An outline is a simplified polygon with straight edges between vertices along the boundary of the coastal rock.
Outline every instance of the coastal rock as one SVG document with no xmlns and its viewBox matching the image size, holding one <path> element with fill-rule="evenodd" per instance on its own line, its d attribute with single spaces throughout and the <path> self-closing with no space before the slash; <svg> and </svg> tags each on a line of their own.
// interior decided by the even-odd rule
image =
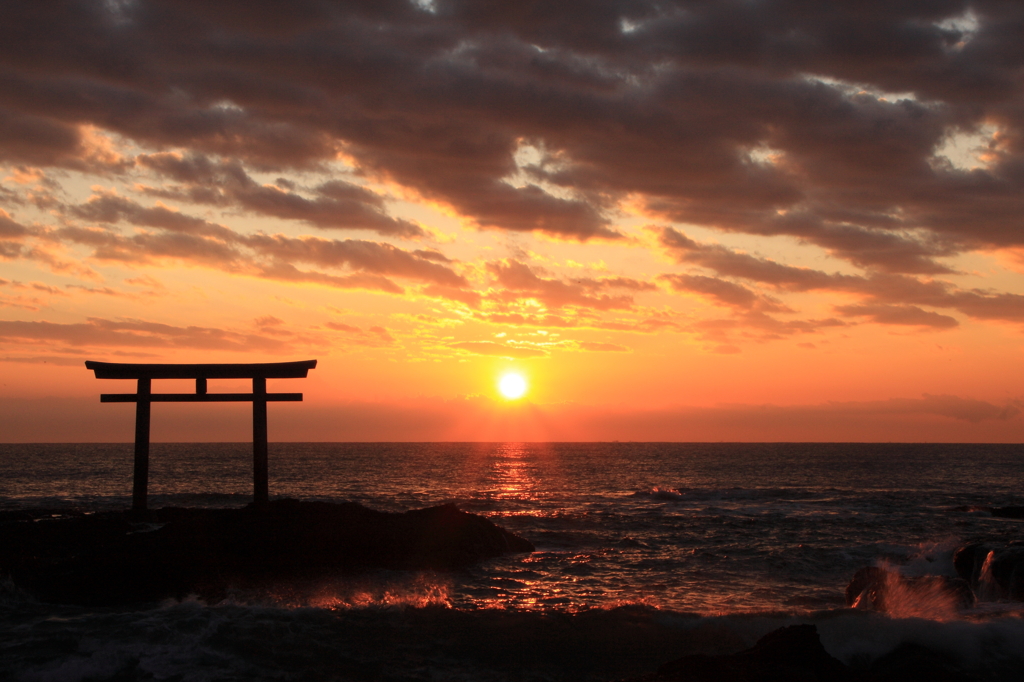
<svg viewBox="0 0 1024 682">
<path fill-rule="evenodd" d="M 1002 547 L 991 543 L 972 543 L 959 548 L 954 554 L 954 566 L 959 576 L 970 583 L 974 590 L 988 598 L 1007 598 L 1017 600 L 1024 600 L 1024 545 L 1015 542 Z"/>
<path fill-rule="evenodd" d="M 55 519 L 6 517 L 0 525 L 0 573 L 43 601 L 87 605 L 121 604 L 197 594 L 209 599 L 221 598 L 229 587 L 261 588 L 287 581 L 315 580 L 335 575 L 381 569 L 450 571 L 508 553 L 533 551 L 534 545 L 481 517 L 461 511 L 451 504 L 400 513 L 379 512 L 356 504 L 276 500 L 266 510 L 165 508 L 149 512 L 143 520 L 124 511 Z"/>
<path fill-rule="evenodd" d="M 662 665 L 651 679 L 668 682 L 720 682 L 726 680 L 733 682 L 787 682 L 795 680 L 810 682 L 834 682 L 848 679 L 848 671 L 842 663 L 827 653 L 821 643 L 815 625 L 804 624 L 785 627 L 769 633 L 763 637 L 751 648 L 733 655 L 717 656 L 698 654 L 683 657 Z"/>
<path fill-rule="evenodd" d="M 983 566 L 989 552 L 996 549 L 996 545 L 985 543 L 972 543 L 958 548 L 953 555 L 953 565 L 959 577 L 967 582 L 973 587 L 977 587 Z"/>
<path fill-rule="evenodd" d="M 845 594 L 847 606 L 884 612 L 925 610 L 929 608 L 951 607 L 956 609 L 972 607 L 975 602 L 975 596 L 968 581 L 962 579 L 933 575 L 906 577 L 895 572 L 876 567 L 866 567 L 857 571 L 846 588 Z"/>
<path fill-rule="evenodd" d="M 949 656 L 918 644 L 905 641 L 868 664 L 856 667 L 848 667 L 828 653 L 822 645 L 815 625 L 802 624 L 780 628 L 765 635 L 752 648 L 730 655 L 689 655 L 662 665 L 657 672 L 626 682 L 980 682 L 982 678 L 963 671 Z M 998 675 L 991 680 L 1016 679 Z"/>
<path fill-rule="evenodd" d="M 891 651 L 875 660 L 867 671 L 851 678 L 851 682 L 863 680 L 865 682 L 980 682 L 980 677 L 962 671 L 951 658 L 941 653 L 915 643 L 904 642 Z"/>
<path fill-rule="evenodd" d="M 987 513 L 997 518 L 1020 519 L 1024 519 L 1024 506 L 1015 506 L 997 507 L 970 505 L 963 505 L 952 508 L 956 511 L 975 513 Z"/>
</svg>

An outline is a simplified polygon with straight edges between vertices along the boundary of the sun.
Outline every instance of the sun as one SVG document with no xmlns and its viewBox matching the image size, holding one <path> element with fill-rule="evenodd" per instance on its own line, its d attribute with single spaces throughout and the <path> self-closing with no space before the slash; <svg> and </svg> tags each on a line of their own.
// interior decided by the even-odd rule
<svg viewBox="0 0 1024 682">
<path fill-rule="evenodd" d="M 527 389 L 527 384 L 524 378 L 518 373 L 506 373 L 501 378 L 498 385 L 500 393 L 506 398 L 512 400 L 517 399 L 523 396 Z"/>
</svg>

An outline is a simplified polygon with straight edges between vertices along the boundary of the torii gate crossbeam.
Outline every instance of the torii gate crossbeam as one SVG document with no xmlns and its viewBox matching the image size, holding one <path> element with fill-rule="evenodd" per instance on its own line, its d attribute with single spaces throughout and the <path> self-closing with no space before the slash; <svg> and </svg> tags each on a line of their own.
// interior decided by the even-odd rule
<svg viewBox="0 0 1024 682">
<path fill-rule="evenodd" d="M 86 368 L 95 372 L 96 379 L 137 379 L 137 392 L 124 394 L 100 394 L 101 402 L 119 403 L 136 402 L 135 442 L 133 484 L 133 511 L 140 512 L 147 510 L 151 402 L 227 402 L 248 401 L 253 403 L 253 449 L 254 503 L 259 508 L 265 508 L 269 501 L 267 421 L 267 403 L 279 401 L 303 401 L 302 393 L 267 393 L 266 382 L 268 378 L 305 378 L 309 370 L 316 367 L 316 360 L 294 362 L 237 364 L 135 364 L 86 361 Z M 253 393 L 207 393 L 207 379 L 244 379 L 252 379 Z M 152 379 L 196 379 L 196 392 L 164 394 L 152 392 Z"/>
</svg>

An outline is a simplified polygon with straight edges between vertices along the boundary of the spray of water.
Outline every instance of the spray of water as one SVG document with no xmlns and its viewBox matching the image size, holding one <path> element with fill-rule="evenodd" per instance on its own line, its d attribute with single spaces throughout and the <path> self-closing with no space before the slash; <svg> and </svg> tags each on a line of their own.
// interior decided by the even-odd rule
<svg viewBox="0 0 1024 682">
<path fill-rule="evenodd" d="M 956 620 L 961 616 L 960 610 L 965 600 L 964 595 L 958 593 L 946 577 L 930 575 L 907 578 L 883 563 L 872 581 L 866 585 L 850 606 L 854 608 L 879 610 L 894 618 L 919 618 L 942 622 Z"/>
</svg>

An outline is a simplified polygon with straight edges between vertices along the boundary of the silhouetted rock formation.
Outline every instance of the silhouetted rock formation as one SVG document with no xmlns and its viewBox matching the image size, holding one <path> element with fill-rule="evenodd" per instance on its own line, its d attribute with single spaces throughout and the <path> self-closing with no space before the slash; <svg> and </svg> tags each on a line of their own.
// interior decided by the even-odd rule
<svg viewBox="0 0 1024 682">
<path fill-rule="evenodd" d="M 1010 506 L 1006 507 L 999 507 L 991 508 L 992 515 L 996 517 L 1016 519 L 1024 519 L 1024 506 Z"/>
<path fill-rule="evenodd" d="M 954 566 L 959 576 L 966 581 L 981 595 L 987 598 L 1008 598 L 1016 600 L 1024 600 L 1024 544 L 1016 543 L 1001 546 L 991 543 L 972 543 L 959 548 L 954 554 Z"/>
<path fill-rule="evenodd" d="M 830 655 L 822 646 L 815 625 L 804 624 L 780 628 L 764 636 L 751 648 L 732 655 L 689 655 L 662 665 L 657 672 L 626 682 L 978 682 L 982 679 L 997 681 L 1016 679 L 1016 670 L 1006 675 L 979 677 L 963 671 L 946 655 L 913 643 L 904 643 L 867 665 L 855 668 L 847 666 Z"/>
<path fill-rule="evenodd" d="M 251 507 L 240 509 L 201 509 L 167 508 L 151 511 L 143 521 L 125 511 L 56 519 L 32 519 L 30 514 L 5 513 L 0 524 L 0 575 L 9 575 L 15 583 L 43 601 L 87 605 L 119 604 L 196 594 L 211 599 L 221 598 L 228 587 L 258 588 L 289 580 L 313 580 L 334 575 L 378 569 L 450 570 L 508 553 L 534 551 L 534 545 L 483 518 L 461 511 L 451 504 L 401 513 L 378 512 L 354 503 L 337 504 L 278 499 L 262 513 Z"/>
<path fill-rule="evenodd" d="M 991 507 L 987 506 L 963 505 L 952 508 L 956 511 L 969 512 L 986 512 L 995 517 L 1001 518 L 1018 519 L 1024 519 L 1024 506 Z"/>
<path fill-rule="evenodd" d="M 914 605 L 907 602 L 916 602 L 921 606 L 930 601 L 937 607 L 969 608 L 975 604 L 975 596 L 968 581 L 944 576 L 930 575 L 915 577 L 905 577 L 895 572 L 876 567 L 866 567 L 857 571 L 845 590 L 846 602 L 848 606 L 886 612 L 892 611 L 902 607 L 910 611 Z"/>
<path fill-rule="evenodd" d="M 851 682 L 939 682 L 978 682 L 986 678 L 992 682 L 1014 679 L 999 675 L 984 677 L 970 674 L 960 669 L 952 658 L 942 653 L 914 643 L 904 642 L 891 651 L 875 660 L 868 670 L 850 678 Z"/>
<path fill-rule="evenodd" d="M 733 655 L 713 656 L 699 654 L 686 656 L 662 665 L 652 679 L 670 682 L 787 682 L 793 680 L 805 680 L 809 682 L 831 682 L 847 679 L 847 669 L 841 662 L 829 655 L 822 646 L 815 625 L 794 625 L 773 631 L 762 638 L 751 648 Z"/>
</svg>

